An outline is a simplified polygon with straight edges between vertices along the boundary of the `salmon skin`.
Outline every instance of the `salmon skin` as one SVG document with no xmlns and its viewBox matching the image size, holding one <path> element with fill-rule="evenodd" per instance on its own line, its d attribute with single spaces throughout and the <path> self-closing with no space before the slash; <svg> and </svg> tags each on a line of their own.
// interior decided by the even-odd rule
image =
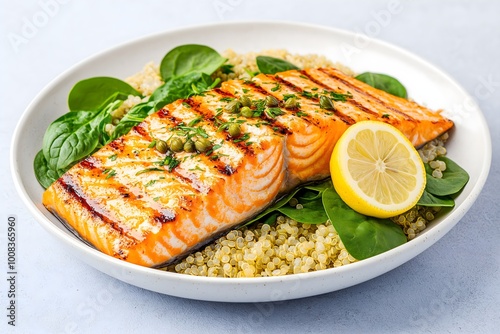
<svg viewBox="0 0 500 334">
<path fill-rule="evenodd" d="M 329 159 L 335 143 L 350 125 L 363 120 L 377 120 L 392 124 L 403 132 L 415 146 L 420 146 L 450 129 L 453 122 L 417 103 L 396 97 L 367 85 L 333 68 L 288 71 L 272 75 L 259 74 L 250 81 L 234 80 L 224 82 L 221 87 L 196 96 L 174 102 L 148 117 L 125 135 L 115 140 L 74 166 L 43 193 L 43 205 L 71 228 L 83 239 L 102 252 L 126 261 L 145 266 L 156 267 L 169 264 L 261 212 L 275 200 L 301 183 L 324 179 L 329 176 Z M 151 144 L 159 140 L 168 141 L 174 136 L 184 140 L 201 141 L 203 137 L 210 142 L 210 150 L 202 152 L 173 152 L 162 153 Z M 245 95 L 252 103 L 253 118 L 230 112 L 231 103 Z M 239 124 L 242 133 L 233 137 L 226 132 L 229 124 Z M 319 102 L 326 96 L 333 101 L 333 108 Z M 276 100 L 266 101 L 272 95 Z"/>
</svg>

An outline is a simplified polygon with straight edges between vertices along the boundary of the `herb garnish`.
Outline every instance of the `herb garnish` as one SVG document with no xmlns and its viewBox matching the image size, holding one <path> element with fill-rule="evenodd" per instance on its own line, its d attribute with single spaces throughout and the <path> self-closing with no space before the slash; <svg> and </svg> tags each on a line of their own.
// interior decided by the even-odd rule
<svg viewBox="0 0 500 334">
<path fill-rule="evenodd" d="M 346 102 L 348 98 L 352 98 L 352 94 L 349 92 L 345 93 L 339 93 L 332 91 L 327 91 L 325 92 L 329 93 L 332 100 L 337 101 Z"/>
<path fill-rule="evenodd" d="M 240 142 L 248 140 L 250 137 L 251 136 L 247 133 L 245 133 L 245 134 L 238 138 L 233 140 L 233 142 L 237 143 Z"/>
<path fill-rule="evenodd" d="M 307 91 L 305 91 L 305 90 L 301 92 L 301 95 L 308 98 L 318 98 L 318 93 L 314 93 Z"/>
<path fill-rule="evenodd" d="M 161 166 L 166 166 L 168 167 L 168 171 L 170 172 L 180 164 L 180 161 L 174 156 L 170 154 L 167 154 L 163 161 L 160 161 L 159 164 Z"/>
<path fill-rule="evenodd" d="M 115 176 L 116 175 L 116 171 L 113 169 L 106 169 L 101 173 L 106 174 L 106 179 L 108 179 Z"/>
<path fill-rule="evenodd" d="M 190 121 L 188 124 L 189 127 L 192 127 L 200 122 L 203 118 L 201 115 L 197 117 Z"/>
<path fill-rule="evenodd" d="M 284 112 L 279 108 L 276 107 L 272 108 L 267 108 L 265 111 L 266 115 L 270 118 L 276 118 L 276 117 L 284 114 Z"/>
<path fill-rule="evenodd" d="M 139 171 L 135 174 L 136 176 L 141 174 L 155 171 L 162 171 L 164 170 L 156 167 L 150 167 L 152 168 L 147 168 Z"/>
<path fill-rule="evenodd" d="M 148 187 L 154 185 L 157 181 L 158 180 L 151 180 L 144 185 L 146 187 Z"/>
</svg>

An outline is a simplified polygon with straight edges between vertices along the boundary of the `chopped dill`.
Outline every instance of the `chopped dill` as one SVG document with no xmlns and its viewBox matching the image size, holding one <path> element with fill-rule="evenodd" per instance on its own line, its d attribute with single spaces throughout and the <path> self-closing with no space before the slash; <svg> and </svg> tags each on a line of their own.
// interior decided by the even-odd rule
<svg viewBox="0 0 500 334">
<path fill-rule="evenodd" d="M 276 108 L 269 108 L 265 110 L 266 115 L 270 118 L 276 118 L 276 117 L 284 114 L 284 113 L 280 108 L 274 107 Z"/>
<path fill-rule="evenodd" d="M 275 92 L 279 90 L 281 87 L 282 86 L 278 83 L 276 83 L 276 84 L 272 89 L 271 87 L 271 91 Z"/>
<path fill-rule="evenodd" d="M 153 139 L 148 146 L 148 148 L 152 148 L 155 147 L 157 141 L 155 140 L 157 139 Z"/>
<path fill-rule="evenodd" d="M 158 180 L 151 180 L 144 185 L 146 187 L 148 187 L 154 185 L 157 181 Z"/>
<path fill-rule="evenodd" d="M 149 167 L 151 168 L 147 168 L 139 171 L 135 174 L 136 176 L 139 175 L 146 173 L 157 171 L 163 171 L 163 169 L 155 167 Z"/>
<path fill-rule="evenodd" d="M 238 138 L 233 140 L 233 142 L 238 143 L 238 142 L 242 142 L 248 140 L 250 137 L 251 136 L 247 133 L 245 133 L 245 134 Z"/>
<path fill-rule="evenodd" d="M 106 179 L 108 179 L 115 176 L 116 175 L 116 171 L 113 169 L 104 169 L 103 172 L 103 174 L 106 174 Z"/>
</svg>

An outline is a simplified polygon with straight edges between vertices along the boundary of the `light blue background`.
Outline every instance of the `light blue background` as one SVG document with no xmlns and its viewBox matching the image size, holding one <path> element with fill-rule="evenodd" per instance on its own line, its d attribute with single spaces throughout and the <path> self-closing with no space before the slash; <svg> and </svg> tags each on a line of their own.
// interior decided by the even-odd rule
<svg viewBox="0 0 500 334">
<path fill-rule="evenodd" d="M 375 37 L 405 48 L 443 69 L 459 82 L 477 100 L 489 124 L 493 143 L 493 163 L 489 178 L 478 201 L 453 230 L 428 250 L 399 268 L 363 284 L 325 295 L 275 304 L 229 304 L 193 301 L 153 293 L 115 280 L 74 259 L 31 217 L 14 190 L 9 168 L 9 146 L 14 128 L 21 114 L 33 97 L 56 76 L 74 64 L 99 51 L 129 40 L 168 29 L 201 23 L 258 19 L 277 19 L 311 23 L 364 32 L 370 22 L 381 20 L 381 13 L 390 5 L 388 0 L 338 1 L 262 1 L 242 0 L 168 1 L 32 0 L 16 1 L 0 0 L 0 55 L 2 107 L 0 113 L 0 183 L 1 254 L 5 254 L 5 225 L 8 215 L 18 215 L 18 269 L 17 328 L 7 326 L 6 270 L 4 256 L 0 254 L 0 333 L 360 333 L 496 333 L 500 324 L 500 241 L 499 201 L 500 177 L 498 141 L 500 137 L 500 1 L 401 1 L 402 10 L 376 33 Z M 27 22 L 38 23 L 36 29 L 26 30 Z M 12 42 L 13 35 L 24 36 L 22 41 Z"/>
</svg>

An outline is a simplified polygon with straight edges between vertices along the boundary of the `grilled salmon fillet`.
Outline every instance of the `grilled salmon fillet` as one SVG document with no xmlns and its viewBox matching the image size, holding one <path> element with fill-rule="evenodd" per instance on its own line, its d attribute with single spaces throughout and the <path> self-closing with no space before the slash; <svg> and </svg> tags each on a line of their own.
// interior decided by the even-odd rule
<svg viewBox="0 0 500 334">
<path fill-rule="evenodd" d="M 127 134 L 112 142 L 74 166 L 43 193 L 43 204 L 82 238 L 102 252 L 123 260 L 146 266 L 167 265 L 262 211 L 282 194 L 302 183 L 323 179 L 329 176 L 329 158 L 337 140 L 350 125 L 363 120 L 377 120 L 392 124 L 402 131 L 415 146 L 420 146 L 450 129 L 453 122 L 417 103 L 393 96 L 361 82 L 333 68 L 294 70 L 271 75 L 260 74 L 250 81 L 234 80 L 224 82 L 221 87 L 190 98 L 174 102 L 148 117 Z M 202 152 L 160 152 L 151 144 L 159 140 L 169 141 L 173 137 L 194 141 L 209 140 L 210 150 Z M 230 112 L 230 103 L 244 95 L 252 101 L 253 118 Z M 229 125 L 237 123 L 241 128 L 240 134 L 232 137 L 226 130 Z M 333 100 L 334 109 L 320 105 L 321 96 L 326 96 Z M 267 96 L 273 96 L 279 101 L 278 105 L 265 105 Z"/>
</svg>

